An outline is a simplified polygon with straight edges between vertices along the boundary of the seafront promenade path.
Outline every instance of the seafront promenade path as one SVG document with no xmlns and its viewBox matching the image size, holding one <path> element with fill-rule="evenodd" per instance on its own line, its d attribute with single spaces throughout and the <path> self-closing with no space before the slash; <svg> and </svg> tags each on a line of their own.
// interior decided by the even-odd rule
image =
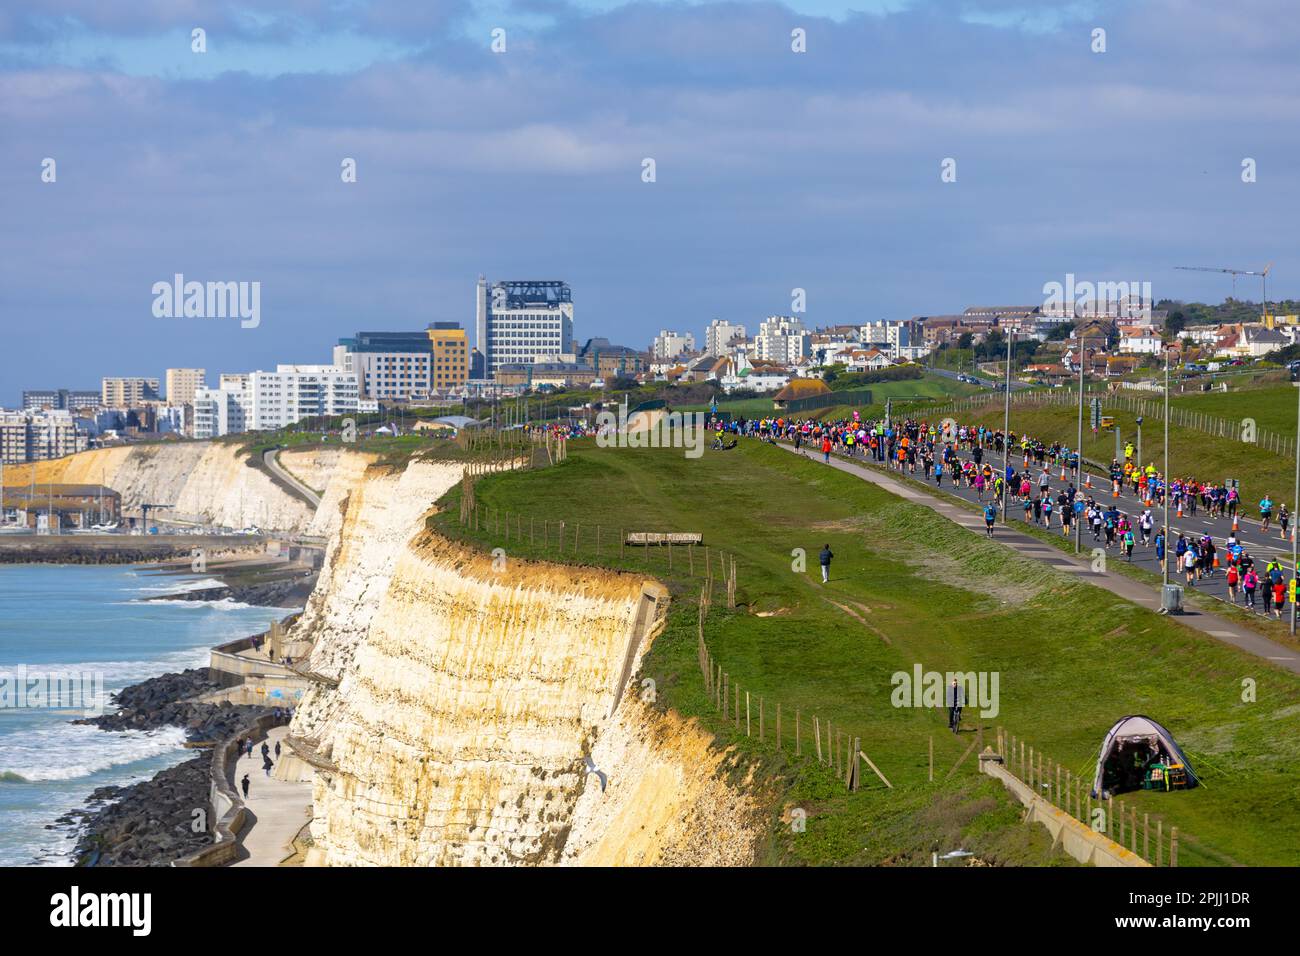
<svg viewBox="0 0 1300 956">
<path fill-rule="evenodd" d="M 1010 525 L 997 524 L 994 535 L 995 540 L 1027 557 L 1046 563 L 1059 570 L 1085 578 L 1088 582 L 1148 609 L 1158 610 L 1160 606 L 1159 588 L 1112 571 L 1092 571 L 1091 534 L 1085 535 L 1084 554 L 1078 558 L 1035 537 L 1017 530 L 1013 521 Z M 942 491 L 922 490 L 921 486 L 894 477 L 882 467 L 859 459 L 851 460 L 832 454 L 829 466 L 861 478 L 909 501 L 929 507 L 955 523 L 977 534 L 985 534 L 983 515 L 951 494 L 947 483 Z M 1184 610 L 1176 618 L 1186 625 L 1294 673 L 1300 673 L 1300 652 L 1268 638 L 1247 626 L 1184 604 Z M 821 463 L 823 456 L 808 449 L 796 451 L 792 445 L 782 442 L 779 446 L 795 454 L 807 453 L 809 459 Z M 1114 565 L 1124 559 L 1112 553 L 1108 563 Z"/>
<path fill-rule="evenodd" d="M 307 821 L 311 798 L 311 782 L 286 782 L 267 776 L 263 770 L 261 742 L 254 745 L 253 755 L 241 757 L 237 762 L 234 779 L 236 790 L 242 793 L 240 782 L 245 774 L 249 775 L 250 787 L 245 804 L 252 817 L 251 823 L 244 831 L 242 843 L 246 856 L 232 866 L 276 866 L 292 853 L 291 842 Z M 266 740 L 270 747 L 273 761 L 276 742 L 282 743 L 282 754 L 287 753 L 287 746 L 283 741 L 288 729 L 283 725 L 269 730 Z"/>
</svg>

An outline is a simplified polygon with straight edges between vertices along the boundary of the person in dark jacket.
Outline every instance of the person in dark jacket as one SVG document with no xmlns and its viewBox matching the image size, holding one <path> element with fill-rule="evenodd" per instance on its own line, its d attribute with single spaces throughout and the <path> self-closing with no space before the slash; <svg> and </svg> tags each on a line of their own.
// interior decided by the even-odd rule
<svg viewBox="0 0 1300 956">
<path fill-rule="evenodd" d="M 241 785 L 243 796 L 246 800 L 249 794 L 250 782 L 249 776 L 246 772 L 241 781 Z"/>
<path fill-rule="evenodd" d="M 819 555 L 819 559 L 822 573 L 823 583 L 828 583 L 829 579 L 829 570 L 833 554 L 828 544 L 825 544 Z"/>
</svg>

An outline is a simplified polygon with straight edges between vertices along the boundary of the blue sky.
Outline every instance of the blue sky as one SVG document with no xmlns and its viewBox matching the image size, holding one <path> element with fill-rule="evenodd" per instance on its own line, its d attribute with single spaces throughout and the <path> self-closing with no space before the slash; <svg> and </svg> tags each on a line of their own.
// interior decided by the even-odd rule
<svg viewBox="0 0 1300 956">
<path fill-rule="evenodd" d="M 210 373 L 327 360 L 332 342 L 359 329 L 418 328 L 435 319 L 472 323 L 475 278 L 564 278 L 573 285 L 578 339 L 600 335 L 643 348 L 660 327 L 700 329 L 714 316 L 754 325 L 767 314 L 789 312 L 792 288 L 806 289 L 809 323 L 825 324 L 955 311 L 975 303 L 1037 302 L 1051 280 L 1150 281 L 1157 297 L 1220 299 L 1232 291 L 1228 278 L 1174 271 L 1174 265 L 1275 266 L 1269 294 L 1296 294 L 1291 234 L 1297 206 L 1298 24 L 1284 0 L 1029 3 L 998 0 L 724 3 L 299 0 L 137 0 L 37 0 L 0 9 L 0 403 L 31 387 L 94 387 L 103 374 L 162 374 L 166 366 L 205 366 Z M 179 272 L 198 280 L 261 282 L 262 323 L 153 317 L 151 288 Z M 358 182 L 341 182 L 342 159 L 357 160 Z M 207 53 L 191 52 L 192 29 L 206 30 Z M 940 182 L 943 159 L 956 159 L 957 182 Z M 807 53 L 790 51 L 793 29 L 806 30 Z M 57 182 L 41 182 L 44 158 L 57 161 Z M 1093 29 L 1106 30 L 1106 53 L 1091 52 Z M 1255 159 L 1257 182 L 1242 183 L 1241 162 Z M 493 29 L 505 29 L 506 52 L 490 51 Z M 657 181 L 641 182 L 643 159 L 655 159 Z"/>
</svg>

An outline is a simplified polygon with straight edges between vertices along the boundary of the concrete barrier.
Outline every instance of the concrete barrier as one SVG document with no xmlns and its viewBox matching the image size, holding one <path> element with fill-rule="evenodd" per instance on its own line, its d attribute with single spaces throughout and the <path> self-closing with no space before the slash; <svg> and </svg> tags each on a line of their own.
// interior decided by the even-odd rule
<svg viewBox="0 0 1300 956">
<path fill-rule="evenodd" d="M 1082 863 L 1106 867 L 1151 867 L 1150 863 L 1102 834 L 1096 832 L 1072 816 L 1035 793 L 1004 766 L 1001 757 L 991 749 L 986 749 L 979 757 L 980 771 L 998 780 L 1029 809 L 1025 822 L 1042 824 L 1053 835 L 1053 846 L 1060 845 L 1065 852 Z"/>
</svg>

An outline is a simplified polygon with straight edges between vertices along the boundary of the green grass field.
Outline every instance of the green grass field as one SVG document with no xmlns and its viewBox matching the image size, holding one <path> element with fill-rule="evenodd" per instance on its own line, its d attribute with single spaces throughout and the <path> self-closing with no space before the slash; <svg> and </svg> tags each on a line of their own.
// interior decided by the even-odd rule
<svg viewBox="0 0 1300 956">
<path fill-rule="evenodd" d="M 1290 436 L 1296 434 L 1297 412 L 1297 389 L 1287 381 L 1225 392 L 1186 393 L 1170 397 L 1172 405 L 1218 417 L 1234 420 L 1253 418 L 1259 428 Z"/>
<path fill-rule="evenodd" d="M 1300 679 L 963 530 L 929 510 L 802 457 L 754 441 L 692 461 L 673 449 L 601 449 L 577 440 L 566 462 L 554 468 L 504 474 L 481 480 L 477 497 L 488 513 L 512 512 L 512 533 L 465 530 L 457 520 L 459 489 L 450 492 L 433 524 L 444 533 L 509 555 L 651 570 L 675 595 L 667 628 L 644 659 L 643 674 L 656 680 L 660 704 L 692 717 L 758 763 L 758 782 L 776 794 L 766 862 L 802 864 L 917 864 L 957 846 L 1002 864 L 1064 864 L 1069 859 L 1049 849 L 1044 829 L 1020 824 L 1022 810 L 998 784 L 977 774 L 973 755 L 946 782 L 944 776 L 975 736 L 950 734 L 941 709 L 892 706 L 893 675 L 914 670 L 998 672 L 1000 713 L 983 720 L 989 745 L 999 725 L 1089 779 L 1098 747 L 1109 725 L 1124 715 L 1142 712 L 1166 724 L 1187 750 L 1206 785 L 1188 792 L 1126 794 L 1123 800 L 1182 833 L 1181 864 L 1295 864 L 1300 861 L 1300 737 L 1293 732 L 1300 709 Z M 739 686 L 766 701 L 769 736 L 776 701 L 783 706 L 785 751 L 747 737 L 713 711 L 696 662 L 696 607 L 703 554 L 676 548 L 670 572 L 666 548 L 617 550 L 617 529 L 700 531 L 715 563 L 720 549 L 736 557 L 739 607 L 729 612 L 718 598 L 705 628 L 709 648 Z M 813 713 L 854 735 L 895 787 L 890 791 L 865 769 L 865 789 L 851 795 L 808 755 L 808 718 Z M 796 802 L 809 811 L 807 833 L 794 834 L 777 820 L 782 809 Z M 821 585 L 815 556 L 825 542 L 835 551 L 832 583 Z M 802 715 L 804 758 L 791 756 L 794 708 Z M 1258 703 L 1242 702 L 1242 678 L 1258 682 Z M 927 781 L 927 746 L 934 736 L 936 783 Z M 795 548 L 807 553 L 807 570 L 795 570 Z M 564 550 L 556 544 L 555 526 L 565 521 Z M 603 528 L 603 550 L 596 556 L 594 526 Z M 968 707 L 966 727 L 980 721 Z"/>
</svg>

